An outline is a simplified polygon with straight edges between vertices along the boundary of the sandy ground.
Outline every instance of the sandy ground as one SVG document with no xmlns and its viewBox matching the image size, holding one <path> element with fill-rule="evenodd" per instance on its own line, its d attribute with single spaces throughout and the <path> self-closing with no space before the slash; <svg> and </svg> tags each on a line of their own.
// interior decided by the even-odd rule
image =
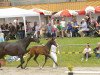
<svg viewBox="0 0 100 75">
<path fill-rule="evenodd" d="M 4 70 L 0 70 L 0 75 L 66 75 L 65 70 L 66 72 L 66 68 L 59 68 L 55 69 L 46 67 L 47 68 L 40 69 L 38 68 L 28 67 L 28 69 L 19 69 L 21 68 L 17 69 L 19 68 L 9 67 L 3 67 L 2 69 Z"/>
<path fill-rule="evenodd" d="M 46 67 L 42 69 L 40 69 L 37 67 L 28 67 L 27 69 L 23 69 L 12 67 L 3 67 L 2 69 L 4 70 L 0 70 L 0 75 L 68 75 L 68 69 L 65 67 L 59 67 L 61 68 L 54 69 L 51 67 Z M 75 75 L 100 75 L 100 67 L 78 67 L 74 68 L 74 72 L 73 70 L 74 74 Z"/>
</svg>

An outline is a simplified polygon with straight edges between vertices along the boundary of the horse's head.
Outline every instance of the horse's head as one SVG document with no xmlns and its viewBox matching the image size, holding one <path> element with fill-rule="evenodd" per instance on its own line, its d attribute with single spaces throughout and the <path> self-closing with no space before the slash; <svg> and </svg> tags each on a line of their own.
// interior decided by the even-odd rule
<svg viewBox="0 0 100 75">
<path fill-rule="evenodd" d="M 31 39 L 32 42 L 35 42 L 40 43 L 40 39 L 36 37 L 32 36 Z"/>
<path fill-rule="evenodd" d="M 57 46 L 57 44 L 55 40 L 55 38 L 53 38 L 49 41 L 50 45 L 54 45 Z"/>
</svg>

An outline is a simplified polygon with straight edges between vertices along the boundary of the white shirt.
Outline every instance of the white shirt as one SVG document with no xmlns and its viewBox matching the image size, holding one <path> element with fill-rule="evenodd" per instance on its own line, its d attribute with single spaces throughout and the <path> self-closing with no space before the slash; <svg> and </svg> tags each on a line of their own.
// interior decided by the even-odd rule
<svg viewBox="0 0 100 75">
<path fill-rule="evenodd" d="M 35 32 L 36 30 L 37 32 L 40 31 L 40 26 L 37 25 L 35 28 Z"/>
<path fill-rule="evenodd" d="M 62 27 L 65 27 L 65 21 L 61 21 L 60 23 Z"/>
<path fill-rule="evenodd" d="M 16 24 L 18 24 L 18 20 L 15 19 L 13 22 Z"/>
<path fill-rule="evenodd" d="M 16 23 L 18 21 L 16 19 L 12 22 Z"/>
<path fill-rule="evenodd" d="M 92 51 L 91 50 L 91 48 L 85 48 L 84 51 L 84 53 Z"/>
<path fill-rule="evenodd" d="M 14 22 L 14 26 L 17 27 L 15 26 L 19 24 L 18 20 L 15 19 L 13 22 Z"/>
<path fill-rule="evenodd" d="M 56 52 L 57 47 L 55 45 L 51 45 L 51 52 Z"/>
<path fill-rule="evenodd" d="M 87 23 L 85 22 L 84 21 L 81 25 L 81 29 L 84 31 L 88 31 L 89 29 L 87 27 Z"/>
<path fill-rule="evenodd" d="M 56 27 L 58 26 L 54 25 L 53 24 L 54 28 L 58 28 Z"/>
<path fill-rule="evenodd" d="M 0 33 L 2 33 L 2 29 L 0 27 Z"/>
</svg>

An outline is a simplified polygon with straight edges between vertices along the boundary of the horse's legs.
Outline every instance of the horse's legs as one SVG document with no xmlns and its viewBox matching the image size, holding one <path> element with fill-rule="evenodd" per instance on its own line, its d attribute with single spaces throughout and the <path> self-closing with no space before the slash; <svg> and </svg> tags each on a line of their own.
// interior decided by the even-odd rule
<svg viewBox="0 0 100 75">
<path fill-rule="evenodd" d="M 56 65 L 58 66 L 57 62 L 55 62 L 53 58 L 48 54 L 47 57 L 51 58 Z"/>
<path fill-rule="evenodd" d="M 28 59 L 27 60 L 26 64 L 24 68 L 26 68 L 27 65 L 29 61 L 33 56 L 34 55 L 30 55 Z"/>
<path fill-rule="evenodd" d="M 37 60 L 37 57 L 40 55 L 36 54 L 38 55 L 35 55 L 34 60 L 38 65 L 39 67 L 39 64 Z"/>
<path fill-rule="evenodd" d="M 25 61 L 24 62 L 23 56 L 19 56 L 20 60 L 20 64 L 16 67 L 19 68 L 20 66 L 23 70 L 23 66 L 22 66 Z"/>
<path fill-rule="evenodd" d="M 45 56 L 45 61 L 42 67 L 43 68 L 47 61 L 47 56 Z"/>
</svg>

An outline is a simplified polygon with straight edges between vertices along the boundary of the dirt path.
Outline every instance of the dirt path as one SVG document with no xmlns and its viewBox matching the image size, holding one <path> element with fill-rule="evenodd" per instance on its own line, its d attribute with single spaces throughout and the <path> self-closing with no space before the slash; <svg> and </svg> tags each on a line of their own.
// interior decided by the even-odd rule
<svg viewBox="0 0 100 75">
<path fill-rule="evenodd" d="M 20 69 L 13 67 L 3 67 L 2 69 L 4 70 L 0 70 L 0 75 L 68 75 L 68 69 L 66 67 L 62 67 L 55 69 L 54 69 L 51 67 L 46 67 L 42 69 L 40 69 L 37 67 L 28 67 L 28 69 L 22 69 L 18 68 Z M 100 75 L 100 67 L 77 67 L 75 69 L 74 67 L 73 73 L 74 71 L 74 75 Z"/>
<path fill-rule="evenodd" d="M 47 68 L 47 67 L 42 69 L 30 67 L 27 69 L 19 69 L 12 67 L 3 67 L 3 70 L 0 70 L 0 75 L 66 75 L 65 70 L 66 72 L 66 68 L 59 68 L 55 69 L 51 68 Z"/>
</svg>

